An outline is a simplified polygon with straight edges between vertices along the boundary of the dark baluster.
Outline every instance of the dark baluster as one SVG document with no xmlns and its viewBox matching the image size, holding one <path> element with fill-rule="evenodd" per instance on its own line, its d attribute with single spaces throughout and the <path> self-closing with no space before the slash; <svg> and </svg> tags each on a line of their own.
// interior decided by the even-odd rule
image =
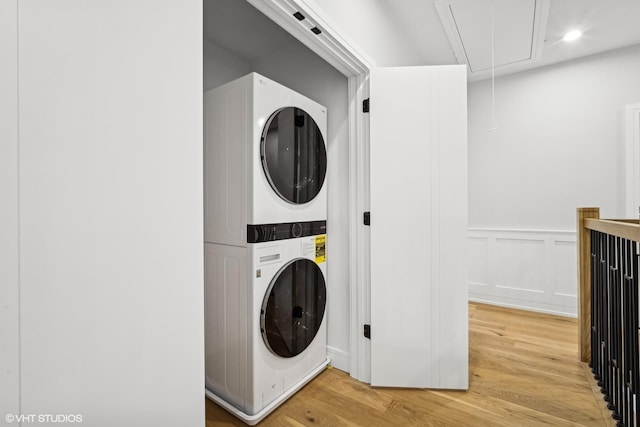
<svg viewBox="0 0 640 427">
<path fill-rule="evenodd" d="M 600 380 L 600 372 L 599 368 L 600 364 L 600 341 L 599 337 L 600 317 L 599 309 L 600 299 L 600 292 L 597 279 L 597 268 L 599 256 L 598 251 L 598 236 L 596 231 L 591 231 L 590 246 L 590 267 L 591 289 L 591 361 L 590 365 L 593 373 L 596 380 Z"/>
<path fill-rule="evenodd" d="M 640 334 L 638 278 L 640 243 L 595 231 L 591 231 L 591 344 L 591 368 L 610 410 L 619 427 L 640 427 L 640 418 L 637 409 L 640 404 Z"/>
<path fill-rule="evenodd" d="M 594 311 L 597 313 L 596 340 L 592 343 L 597 349 L 597 353 L 596 376 L 597 384 L 601 387 L 601 391 L 605 394 L 604 386 L 605 382 L 605 342 L 604 333 L 606 326 L 605 322 L 606 318 L 606 294 L 601 272 L 603 263 L 602 258 L 602 241 L 603 235 L 599 232 L 593 232 L 596 243 L 595 252 L 594 273 L 592 277 L 597 293 L 596 299 L 593 300 L 596 306 Z"/>
<path fill-rule="evenodd" d="M 618 237 L 618 248 L 620 255 L 620 263 L 618 279 L 621 283 L 624 291 L 623 308 L 624 318 L 623 316 L 624 333 L 623 337 L 624 353 L 623 365 L 624 379 L 624 410 L 618 426 L 635 426 L 634 406 L 635 396 L 634 388 L 636 382 L 634 378 L 636 371 L 637 360 L 635 356 L 637 344 L 637 290 L 634 290 L 629 281 L 629 248 L 628 241 Z"/>
<path fill-rule="evenodd" d="M 620 426 L 624 425 L 625 403 L 625 393 L 624 348 L 624 336 L 623 332 L 625 323 L 624 318 L 624 301 L 619 272 L 619 240 L 617 237 L 608 235 L 608 280 L 611 291 L 610 309 L 612 317 L 611 322 L 611 355 L 612 377 L 612 405 L 608 408 L 612 410 L 612 418 L 619 420 L 618 425 Z"/>
<path fill-rule="evenodd" d="M 611 343 L 611 291 L 608 276 L 608 242 L 607 235 L 601 234 L 600 239 L 600 261 L 599 278 L 603 292 L 602 317 L 603 324 L 602 333 L 603 350 L 602 353 L 602 383 L 601 390 L 604 395 L 604 399 L 610 404 L 612 404 L 612 400 L 611 396 L 612 392 Z"/>
<path fill-rule="evenodd" d="M 606 279 L 609 296 L 608 303 L 608 318 L 609 322 L 608 337 L 608 375 L 609 381 L 607 385 L 608 391 L 608 407 L 612 412 L 612 417 L 617 420 L 621 419 L 622 392 L 623 382 L 621 379 L 621 327 L 622 322 L 620 314 L 621 308 L 620 299 L 620 288 L 615 276 L 616 268 L 616 258 L 617 256 L 614 236 L 606 235 Z"/>
<path fill-rule="evenodd" d="M 624 291 L 624 307 L 625 311 L 623 340 L 624 346 L 624 378 L 625 384 L 624 393 L 624 414 L 619 426 L 637 426 L 638 422 L 636 414 L 636 409 L 638 390 L 638 292 L 637 273 L 633 273 L 637 266 L 637 258 L 636 243 L 620 238 L 620 278 Z"/>
<path fill-rule="evenodd" d="M 638 344 L 638 329 L 639 325 L 638 302 L 638 243 L 623 239 L 622 247 L 623 249 L 623 269 L 622 274 L 623 282 L 628 294 L 628 300 L 629 314 L 627 332 L 628 362 L 627 366 L 628 380 L 628 419 L 627 426 L 638 427 L 637 405 L 638 401 L 638 388 L 640 384 L 640 365 Z"/>
</svg>

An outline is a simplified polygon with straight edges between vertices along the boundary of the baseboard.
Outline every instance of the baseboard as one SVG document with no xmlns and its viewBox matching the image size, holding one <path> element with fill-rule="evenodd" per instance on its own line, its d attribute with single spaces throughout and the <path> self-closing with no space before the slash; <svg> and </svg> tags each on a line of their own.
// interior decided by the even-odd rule
<svg viewBox="0 0 640 427">
<path fill-rule="evenodd" d="M 330 360 L 330 365 L 335 368 L 345 372 L 349 373 L 350 362 L 350 358 L 349 354 L 341 350 L 328 346 L 327 349 L 327 355 Z"/>
<path fill-rule="evenodd" d="M 517 301 L 513 302 L 505 302 L 491 297 L 485 298 L 481 296 L 479 297 L 469 294 L 469 303 L 475 303 L 484 304 L 516 309 L 561 316 L 572 318 L 577 318 L 576 314 L 567 310 L 559 309 L 555 309 L 547 307 L 538 307 L 529 302 L 521 302 Z"/>
</svg>

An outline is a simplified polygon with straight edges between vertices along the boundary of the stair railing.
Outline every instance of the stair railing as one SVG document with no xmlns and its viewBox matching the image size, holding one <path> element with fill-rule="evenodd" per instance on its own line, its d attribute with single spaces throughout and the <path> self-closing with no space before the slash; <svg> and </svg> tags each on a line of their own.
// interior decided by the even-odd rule
<svg viewBox="0 0 640 427">
<path fill-rule="evenodd" d="M 640 410 L 640 363 L 639 340 L 640 336 L 638 278 L 640 243 L 640 224 L 638 220 L 620 220 L 600 219 L 599 208 L 578 208 L 577 214 L 578 270 L 578 314 L 579 352 L 581 361 L 588 362 L 612 413 L 613 418 L 618 420 L 618 426 L 636 427 L 640 425 L 636 408 Z"/>
</svg>

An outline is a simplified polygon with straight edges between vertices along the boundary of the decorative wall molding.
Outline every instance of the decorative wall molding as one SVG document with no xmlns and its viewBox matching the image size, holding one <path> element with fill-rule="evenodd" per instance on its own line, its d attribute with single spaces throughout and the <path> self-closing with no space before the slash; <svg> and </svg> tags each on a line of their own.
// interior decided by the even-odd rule
<svg viewBox="0 0 640 427">
<path fill-rule="evenodd" d="M 577 317 L 576 235 L 575 231 L 553 230 L 527 230 L 515 229 L 469 228 L 469 301 L 478 302 L 549 313 L 572 317 Z"/>
</svg>

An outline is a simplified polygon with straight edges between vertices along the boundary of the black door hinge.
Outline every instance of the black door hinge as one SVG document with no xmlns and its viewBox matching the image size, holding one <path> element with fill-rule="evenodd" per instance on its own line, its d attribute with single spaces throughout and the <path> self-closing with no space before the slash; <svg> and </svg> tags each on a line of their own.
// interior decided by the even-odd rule
<svg viewBox="0 0 640 427">
<path fill-rule="evenodd" d="M 364 225 L 369 226 L 370 226 L 370 212 L 364 212 L 363 217 L 363 221 Z"/>
<path fill-rule="evenodd" d="M 369 324 L 365 324 L 364 327 L 364 337 L 370 339 L 371 339 L 371 328 Z"/>
<path fill-rule="evenodd" d="M 370 111 L 370 99 L 368 98 L 363 100 L 363 113 L 369 113 Z"/>
</svg>

